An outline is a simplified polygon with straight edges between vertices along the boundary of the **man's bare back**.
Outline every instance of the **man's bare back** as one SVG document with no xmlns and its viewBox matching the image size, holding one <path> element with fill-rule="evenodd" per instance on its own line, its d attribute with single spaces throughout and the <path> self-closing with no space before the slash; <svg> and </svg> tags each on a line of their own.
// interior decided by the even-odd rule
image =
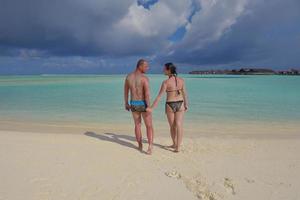
<svg viewBox="0 0 300 200">
<path fill-rule="evenodd" d="M 143 74 L 139 74 L 134 72 L 132 73 L 131 73 L 127 76 L 126 80 L 128 83 L 130 94 L 130 99 L 133 100 L 145 100 L 144 86 L 146 81 L 148 81 L 147 77 Z"/>
</svg>

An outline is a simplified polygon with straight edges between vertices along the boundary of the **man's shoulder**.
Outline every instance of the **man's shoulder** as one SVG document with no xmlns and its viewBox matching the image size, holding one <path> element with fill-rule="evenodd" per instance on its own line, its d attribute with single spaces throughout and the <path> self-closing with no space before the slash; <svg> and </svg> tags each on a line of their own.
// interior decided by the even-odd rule
<svg viewBox="0 0 300 200">
<path fill-rule="evenodd" d="M 149 80 L 149 77 L 147 75 L 143 74 L 142 75 L 145 79 Z"/>
<path fill-rule="evenodd" d="M 127 73 L 126 79 L 128 79 L 132 77 L 133 76 L 133 72 L 128 74 Z"/>
<path fill-rule="evenodd" d="M 142 74 L 141 79 L 143 82 L 149 82 L 149 79 L 146 75 Z"/>
</svg>

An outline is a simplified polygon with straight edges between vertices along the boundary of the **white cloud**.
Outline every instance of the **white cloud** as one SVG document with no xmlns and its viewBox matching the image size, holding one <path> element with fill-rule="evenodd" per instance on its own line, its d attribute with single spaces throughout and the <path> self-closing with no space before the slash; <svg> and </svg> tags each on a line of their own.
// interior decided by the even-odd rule
<svg viewBox="0 0 300 200">
<path fill-rule="evenodd" d="M 187 32 L 183 40 L 180 45 L 180 47 L 189 47 L 189 49 L 194 49 L 202 48 L 211 42 L 218 40 L 232 25 L 236 23 L 237 18 L 241 16 L 244 12 L 248 1 L 246 0 L 199 0 L 201 6 L 201 10 L 194 15 L 191 23 L 187 28 Z"/>
<path fill-rule="evenodd" d="M 165 0 L 161 0 L 152 6 L 150 10 L 144 8 L 134 3 L 130 6 L 127 15 L 123 18 L 116 24 L 117 30 L 139 35 L 145 37 L 158 37 L 167 38 L 171 34 L 179 27 L 186 23 L 190 8 L 190 0 L 175 0 L 171 1 Z"/>
</svg>

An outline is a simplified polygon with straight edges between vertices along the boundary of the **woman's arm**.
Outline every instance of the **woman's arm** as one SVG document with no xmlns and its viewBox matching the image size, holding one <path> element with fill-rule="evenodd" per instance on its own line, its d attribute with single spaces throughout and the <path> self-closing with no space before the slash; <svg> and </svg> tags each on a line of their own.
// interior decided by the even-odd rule
<svg viewBox="0 0 300 200">
<path fill-rule="evenodd" d="M 165 81 L 164 81 L 161 86 L 159 93 L 151 106 L 150 109 L 151 110 L 157 107 L 159 100 L 160 102 L 161 97 L 164 93 L 166 90 L 166 85 Z"/>
<path fill-rule="evenodd" d="M 185 83 L 183 80 L 183 94 L 184 104 L 185 110 L 187 110 L 189 105 L 188 99 L 187 95 L 188 97 L 185 85 Z"/>
<path fill-rule="evenodd" d="M 146 77 L 144 77 L 143 80 L 143 87 L 144 95 L 147 107 L 148 106 L 150 106 L 150 90 L 149 79 Z"/>
</svg>

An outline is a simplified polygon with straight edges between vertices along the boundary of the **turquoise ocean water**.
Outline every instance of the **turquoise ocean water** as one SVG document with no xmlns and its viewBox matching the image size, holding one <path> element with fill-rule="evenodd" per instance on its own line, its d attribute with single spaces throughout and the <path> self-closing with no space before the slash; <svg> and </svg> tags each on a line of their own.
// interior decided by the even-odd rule
<svg viewBox="0 0 300 200">
<path fill-rule="evenodd" d="M 38 122 L 98 123 L 123 124 L 128 123 L 128 118 L 131 114 L 124 110 L 123 101 L 123 89 L 124 75 L 50 75 L 46 76 L 0 76 L 0 120 L 14 120 L 18 121 L 27 120 Z M 185 119 L 185 124 L 199 124 L 225 122 L 229 123 L 246 122 L 298 123 L 300 120 L 300 76 L 245 76 L 213 75 L 182 75 L 186 82 L 190 104 L 190 108 Z M 162 75 L 149 75 L 151 87 L 151 95 L 152 101 L 157 94 L 161 83 L 166 77 Z M 164 107 L 164 98 L 154 113 L 155 122 L 165 120 Z"/>
</svg>

